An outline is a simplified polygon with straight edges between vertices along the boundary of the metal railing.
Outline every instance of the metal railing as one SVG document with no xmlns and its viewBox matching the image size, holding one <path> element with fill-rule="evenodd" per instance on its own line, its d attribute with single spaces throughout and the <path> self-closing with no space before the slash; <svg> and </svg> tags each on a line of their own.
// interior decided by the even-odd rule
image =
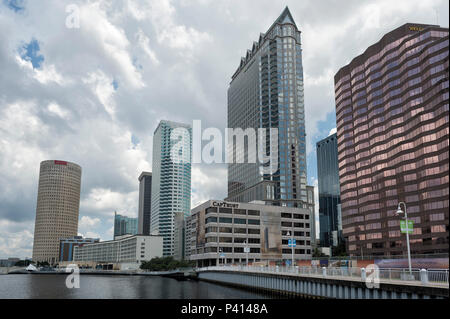
<svg viewBox="0 0 450 319">
<path fill-rule="evenodd" d="M 198 271 L 229 271 L 272 274 L 306 276 L 326 278 L 327 277 L 335 279 L 349 279 L 365 281 L 368 276 L 372 274 L 382 282 L 395 282 L 399 284 L 436 285 L 443 285 L 448 287 L 449 283 L 449 269 L 432 269 L 428 270 L 414 269 L 410 273 L 408 269 L 385 269 L 387 268 L 380 269 L 376 268 L 371 270 L 363 268 L 348 267 L 315 267 L 297 266 L 293 267 L 287 266 L 244 266 L 214 266 L 195 269 Z"/>
</svg>

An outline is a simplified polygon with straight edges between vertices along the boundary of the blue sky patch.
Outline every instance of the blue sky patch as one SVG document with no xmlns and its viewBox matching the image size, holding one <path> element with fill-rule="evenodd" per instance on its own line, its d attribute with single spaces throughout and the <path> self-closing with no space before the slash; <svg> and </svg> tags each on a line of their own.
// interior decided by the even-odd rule
<svg viewBox="0 0 450 319">
<path fill-rule="evenodd" d="M 27 61 L 31 62 L 34 69 L 40 68 L 44 60 L 44 56 L 39 53 L 40 49 L 39 43 L 36 39 L 32 39 L 29 43 L 24 45 L 21 49 L 21 58 Z"/>
<path fill-rule="evenodd" d="M 133 133 L 131 136 L 131 141 L 134 146 L 134 148 L 137 147 L 140 142 L 140 141 Z"/>
<path fill-rule="evenodd" d="M 118 81 L 114 79 L 112 83 L 112 85 L 115 91 L 116 90 L 117 90 L 119 86 Z"/>
<path fill-rule="evenodd" d="M 329 136 L 329 132 L 334 128 L 336 128 L 336 117 L 335 112 L 328 112 L 326 121 L 321 121 L 317 123 L 318 131 L 321 132 L 313 137 L 313 148 L 307 157 L 307 168 L 308 184 L 313 186 L 313 179 L 317 179 L 317 164 L 316 147 L 316 143 L 325 138 Z"/>
<path fill-rule="evenodd" d="M 24 0 L 3 0 L 3 2 L 7 7 L 16 12 L 20 12 L 25 10 L 25 7 Z"/>
</svg>

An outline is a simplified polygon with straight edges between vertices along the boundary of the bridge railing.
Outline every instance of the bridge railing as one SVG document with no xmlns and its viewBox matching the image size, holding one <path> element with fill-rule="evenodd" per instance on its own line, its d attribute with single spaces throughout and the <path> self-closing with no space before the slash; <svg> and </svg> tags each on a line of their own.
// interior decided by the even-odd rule
<svg viewBox="0 0 450 319">
<path fill-rule="evenodd" d="M 340 278 L 345 279 L 350 278 L 359 279 L 364 281 L 367 277 L 373 273 L 375 277 L 384 282 L 414 282 L 419 285 L 426 285 L 431 283 L 449 285 L 449 269 L 432 269 L 428 270 L 420 269 L 412 269 L 410 273 L 408 269 L 394 269 L 378 268 L 370 270 L 362 268 L 346 267 L 315 267 L 297 266 L 293 267 L 289 266 L 213 266 L 197 269 L 200 271 L 208 270 L 227 271 L 234 271 L 258 273 L 266 273 L 290 275 L 304 275 L 317 277 L 332 277 L 338 279 Z"/>
</svg>

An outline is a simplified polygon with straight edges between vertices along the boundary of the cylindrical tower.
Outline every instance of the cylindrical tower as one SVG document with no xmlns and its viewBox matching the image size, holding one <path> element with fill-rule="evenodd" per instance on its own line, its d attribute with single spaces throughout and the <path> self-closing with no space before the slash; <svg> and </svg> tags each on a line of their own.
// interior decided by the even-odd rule
<svg viewBox="0 0 450 319">
<path fill-rule="evenodd" d="M 33 251 L 33 261 L 46 261 L 52 264 L 58 262 L 59 242 L 60 238 L 65 238 L 77 236 L 80 198 L 81 180 L 82 169 L 79 165 L 65 161 L 51 160 L 47 160 L 40 163 L 40 171 L 37 202 Z"/>
</svg>

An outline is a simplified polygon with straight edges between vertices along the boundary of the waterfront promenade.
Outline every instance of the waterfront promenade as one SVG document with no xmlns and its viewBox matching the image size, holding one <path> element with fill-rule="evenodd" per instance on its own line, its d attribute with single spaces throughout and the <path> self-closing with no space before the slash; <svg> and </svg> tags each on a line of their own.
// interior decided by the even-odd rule
<svg viewBox="0 0 450 319">
<path fill-rule="evenodd" d="M 214 266 L 197 269 L 198 279 L 216 283 L 261 291 L 267 291 L 304 296 L 322 298 L 355 299 L 421 299 L 448 298 L 449 289 L 448 270 L 421 270 L 415 269 L 410 272 L 404 269 L 379 269 L 374 272 L 368 271 L 364 268 L 287 267 L 221 266 Z"/>
</svg>

